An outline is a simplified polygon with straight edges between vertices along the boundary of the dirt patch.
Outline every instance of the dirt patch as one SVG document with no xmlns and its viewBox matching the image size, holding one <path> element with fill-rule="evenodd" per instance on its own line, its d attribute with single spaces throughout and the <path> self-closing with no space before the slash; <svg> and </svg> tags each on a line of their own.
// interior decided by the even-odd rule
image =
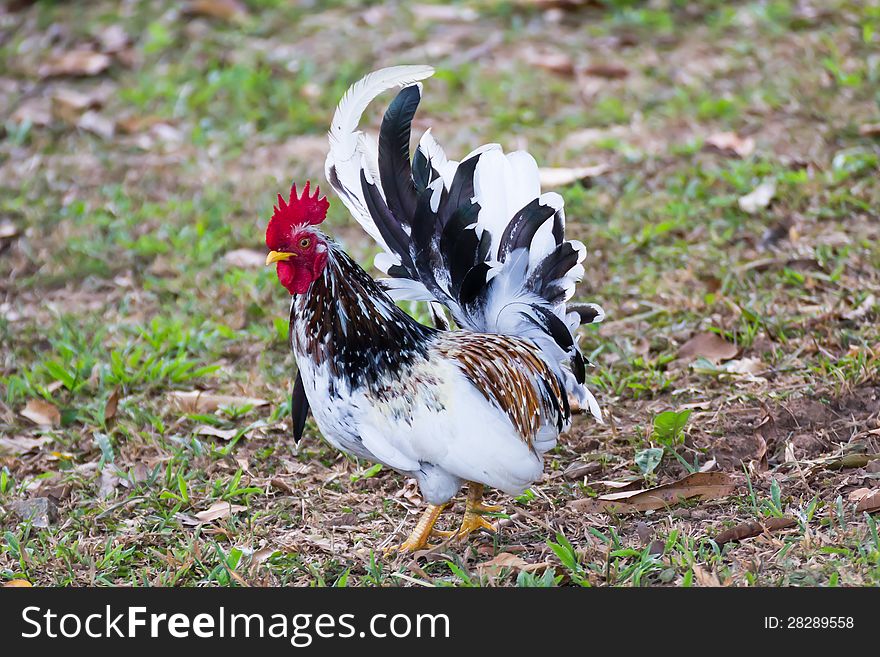
<svg viewBox="0 0 880 657">
<path fill-rule="evenodd" d="M 723 428 L 723 435 L 713 441 L 710 451 L 723 470 L 738 470 L 744 462 L 766 459 L 766 465 L 773 466 L 786 461 L 785 450 L 789 445 L 794 457 L 800 460 L 835 454 L 840 448 L 880 425 L 880 387 L 867 386 L 854 389 L 836 398 L 816 394 L 786 401 L 771 407 L 755 408 L 753 414 L 735 414 L 731 422 Z"/>
</svg>

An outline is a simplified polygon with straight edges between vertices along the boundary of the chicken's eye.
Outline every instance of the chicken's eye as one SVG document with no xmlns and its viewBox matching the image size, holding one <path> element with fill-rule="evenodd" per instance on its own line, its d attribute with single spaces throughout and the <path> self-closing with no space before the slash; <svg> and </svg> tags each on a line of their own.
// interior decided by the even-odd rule
<svg viewBox="0 0 880 657">
<path fill-rule="evenodd" d="M 303 249 L 307 249 L 311 245 L 311 241 L 310 238 L 304 238 L 299 241 L 299 246 Z"/>
</svg>

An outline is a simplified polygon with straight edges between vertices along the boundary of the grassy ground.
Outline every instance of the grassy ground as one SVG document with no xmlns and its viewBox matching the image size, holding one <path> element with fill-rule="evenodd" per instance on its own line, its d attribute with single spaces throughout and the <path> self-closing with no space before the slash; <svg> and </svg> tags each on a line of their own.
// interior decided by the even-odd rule
<svg viewBox="0 0 880 657">
<path fill-rule="evenodd" d="M 0 16 L 0 341 L 0 581 L 22 578 L 41 585 L 715 585 L 879 585 L 880 551 L 876 520 L 856 506 L 880 486 L 880 316 L 880 175 L 880 5 L 875 1 L 634 2 L 512 3 L 499 0 L 426 7 L 252 0 L 212 3 L 134 2 L 16 2 Z M 591 249 L 579 297 L 604 303 L 609 320 L 581 340 L 595 365 L 591 380 L 609 421 L 602 427 L 583 416 L 547 459 L 546 478 L 517 500 L 491 494 L 504 508 L 498 534 L 444 547 L 415 559 L 382 557 L 381 548 L 410 530 L 422 504 L 410 481 L 340 455 L 323 444 L 312 425 L 299 448 L 293 446 L 287 414 L 293 363 L 285 345 L 287 296 L 260 261 L 264 226 L 275 196 L 293 180 L 322 179 L 325 128 L 342 91 L 360 75 L 384 64 L 434 63 L 418 122 L 459 156 L 486 140 L 529 149 L 544 166 L 607 165 L 589 184 L 564 187 L 570 231 Z M 571 501 L 676 481 L 693 469 L 729 473 L 734 493 L 636 514 L 606 513 Z M 365 264 L 373 251 L 339 202 L 333 202 L 328 228 Z M 791 517 L 793 526 L 718 545 L 718 534 L 741 523 Z M 702 356 L 681 345 L 708 332 L 724 339 Z M 665 411 L 690 412 L 684 431 L 662 430 Z M 776 188 L 768 205 L 748 208 L 748 194 L 761 185 Z M 711 146 L 729 131 L 736 135 L 728 149 Z M 194 389 L 230 398 L 186 397 Z"/>
</svg>

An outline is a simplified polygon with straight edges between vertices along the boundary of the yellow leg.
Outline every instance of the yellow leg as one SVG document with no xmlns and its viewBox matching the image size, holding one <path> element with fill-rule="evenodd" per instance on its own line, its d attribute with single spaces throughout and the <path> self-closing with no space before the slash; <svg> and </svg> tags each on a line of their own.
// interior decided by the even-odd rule
<svg viewBox="0 0 880 657">
<path fill-rule="evenodd" d="M 484 491 L 484 485 L 473 482 L 469 482 L 468 493 L 465 512 L 461 527 L 457 533 L 458 539 L 466 539 L 472 532 L 483 529 L 493 533 L 497 531 L 491 523 L 487 521 L 483 514 L 488 513 L 501 511 L 503 507 L 483 504 L 482 500 Z"/>
<path fill-rule="evenodd" d="M 387 553 L 400 552 L 414 552 L 421 549 L 430 548 L 428 541 L 434 531 L 434 525 L 444 509 L 446 505 L 429 505 L 418 521 L 416 526 L 413 531 L 405 541 L 398 546 L 390 547 L 386 550 Z"/>
</svg>

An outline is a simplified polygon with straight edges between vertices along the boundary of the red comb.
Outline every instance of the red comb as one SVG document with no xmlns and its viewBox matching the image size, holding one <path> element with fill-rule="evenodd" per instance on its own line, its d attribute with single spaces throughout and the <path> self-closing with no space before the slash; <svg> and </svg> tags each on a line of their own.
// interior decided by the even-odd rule
<svg viewBox="0 0 880 657">
<path fill-rule="evenodd" d="M 324 221 L 329 204 L 327 197 L 320 197 L 320 188 L 316 186 L 314 195 L 310 197 L 310 181 L 307 181 L 303 189 L 302 195 L 298 198 L 295 182 L 291 188 L 289 201 L 285 201 L 282 195 L 278 194 L 278 202 L 267 228 L 266 238 L 267 246 L 272 249 L 280 248 L 286 237 L 290 237 L 293 226 L 304 225 L 317 225 Z"/>
</svg>

